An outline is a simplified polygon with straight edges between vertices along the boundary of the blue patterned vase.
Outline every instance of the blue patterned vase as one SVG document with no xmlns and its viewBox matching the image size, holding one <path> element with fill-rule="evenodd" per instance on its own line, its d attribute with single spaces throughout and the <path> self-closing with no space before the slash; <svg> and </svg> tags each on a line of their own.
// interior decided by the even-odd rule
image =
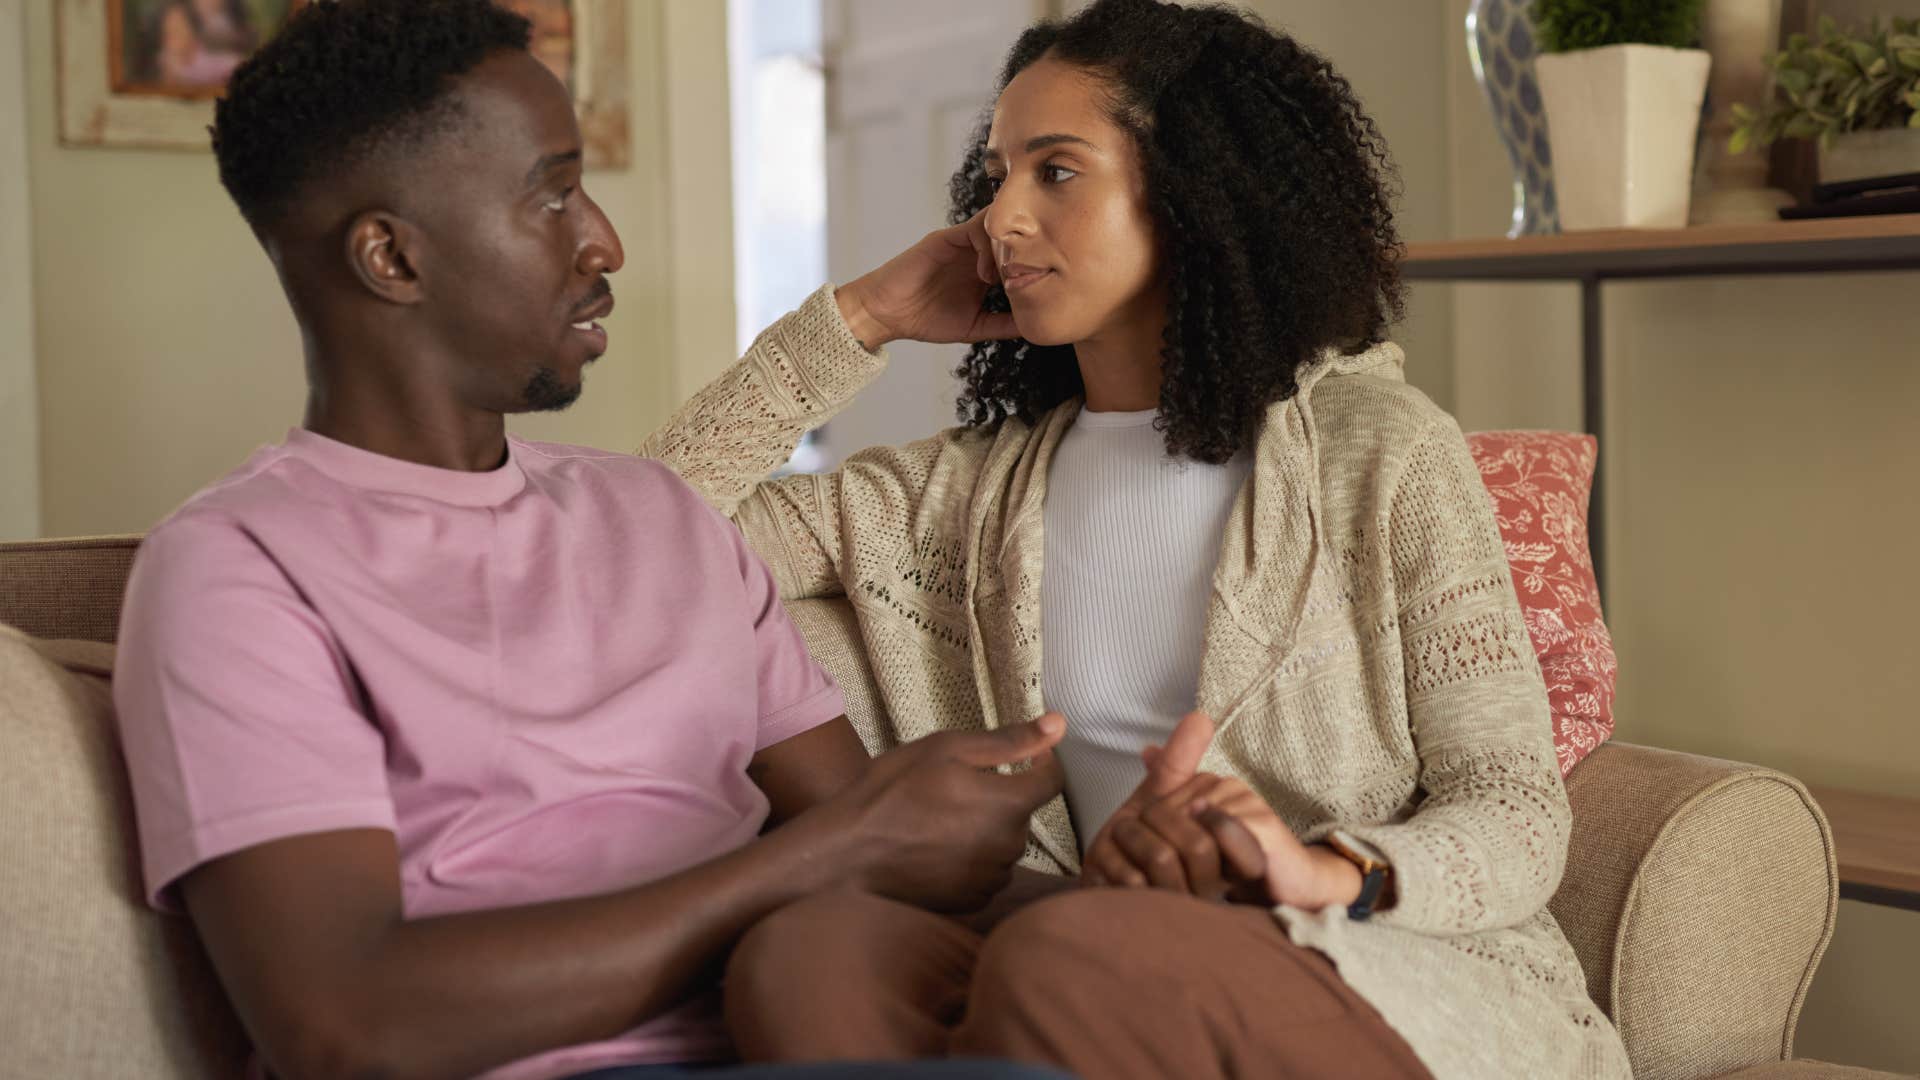
<svg viewBox="0 0 1920 1080">
<path fill-rule="evenodd" d="M 1546 117 L 1535 74 L 1535 39 L 1529 11 L 1529 0 L 1473 0 L 1466 22 L 1467 46 L 1475 75 L 1482 88 L 1513 167 L 1515 202 L 1510 236 L 1560 233 Z"/>
</svg>

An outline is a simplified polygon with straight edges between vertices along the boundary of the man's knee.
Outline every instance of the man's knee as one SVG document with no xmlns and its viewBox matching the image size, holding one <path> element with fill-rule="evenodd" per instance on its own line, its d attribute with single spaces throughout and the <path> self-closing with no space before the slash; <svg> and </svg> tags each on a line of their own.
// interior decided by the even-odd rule
<svg viewBox="0 0 1920 1080">
<path fill-rule="evenodd" d="M 749 992 L 773 978 L 808 979 L 809 974 L 830 968 L 839 971 L 863 966 L 885 948 L 876 930 L 891 914 L 891 902 L 852 890 L 812 895 L 779 909 L 756 924 L 738 942 L 728 963 L 726 982 L 730 996 Z"/>
</svg>

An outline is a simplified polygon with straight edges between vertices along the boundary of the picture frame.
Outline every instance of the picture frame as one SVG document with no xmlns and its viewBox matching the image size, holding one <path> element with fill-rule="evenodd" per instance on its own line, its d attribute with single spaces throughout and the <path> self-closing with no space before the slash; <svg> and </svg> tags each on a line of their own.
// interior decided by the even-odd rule
<svg viewBox="0 0 1920 1080">
<path fill-rule="evenodd" d="M 224 88 L 226 73 L 304 3 L 327 0 L 56 0 L 59 138 L 68 147 L 131 147 L 208 152 L 214 101 Z M 534 21 L 532 51 L 568 85 L 582 132 L 586 165 L 591 168 L 622 169 L 630 164 L 628 18 L 624 0 L 498 0 Z"/>
</svg>

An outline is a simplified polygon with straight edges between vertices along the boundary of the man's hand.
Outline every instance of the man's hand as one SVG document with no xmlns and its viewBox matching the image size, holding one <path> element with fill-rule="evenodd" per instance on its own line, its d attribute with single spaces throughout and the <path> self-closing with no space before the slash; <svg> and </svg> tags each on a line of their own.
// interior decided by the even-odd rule
<svg viewBox="0 0 1920 1080">
<path fill-rule="evenodd" d="M 1012 339 L 1018 336 L 1011 313 L 987 313 L 981 309 L 987 290 L 1000 281 L 984 226 L 984 210 L 965 223 L 935 231 L 873 271 L 836 291 L 836 299 L 849 326 L 867 349 L 874 350 L 891 341 L 905 339 L 943 343 Z"/>
<path fill-rule="evenodd" d="M 857 862 L 854 883 L 877 894 L 938 911 L 959 912 L 977 910 L 1008 885 L 1013 866 L 1024 852 L 1030 817 L 1035 810 L 1061 791 L 1062 777 L 1051 751 L 1065 732 L 1065 720 L 1051 712 L 1033 721 L 986 732 L 947 732 L 933 735 L 882 754 L 855 783 L 818 809 L 835 828 L 844 829 Z M 999 766 L 1031 761 L 1031 768 L 1009 775 L 995 771 Z"/>
<path fill-rule="evenodd" d="M 1203 893 L 1221 888 L 1218 842 L 1189 814 L 1162 804 L 1196 778 L 1198 765 L 1212 738 L 1215 726 L 1208 715 L 1195 711 L 1182 718 L 1164 748 L 1151 746 L 1143 753 L 1148 773 L 1130 796 L 1100 828 L 1083 861 L 1083 885 L 1154 886 L 1192 892 L 1197 882 Z M 1151 810 L 1155 810 L 1155 822 L 1173 835 L 1165 835 L 1142 819 Z"/>
</svg>

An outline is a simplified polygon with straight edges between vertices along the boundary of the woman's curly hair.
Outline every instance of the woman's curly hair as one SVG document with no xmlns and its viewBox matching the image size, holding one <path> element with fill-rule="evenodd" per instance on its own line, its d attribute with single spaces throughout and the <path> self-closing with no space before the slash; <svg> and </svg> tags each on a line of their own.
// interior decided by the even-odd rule
<svg viewBox="0 0 1920 1080">
<path fill-rule="evenodd" d="M 1170 289 L 1159 419 L 1169 454 L 1222 463 L 1255 439 L 1266 408 L 1297 393 L 1297 372 L 1331 346 L 1351 355 L 1384 340 L 1388 327 L 1404 315 L 1404 290 L 1397 265 L 1403 253 L 1391 212 L 1397 182 L 1382 136 L 1346 81 L 1323 57 L 1247 15 L 1225 7 L 1184 7 L 1152 0 L 1099 0 L 1068 21 L 1037 24 L 1017 39 L 998 82 L 1000 91 L 1033 62 L 1047 55 L 1098 74 L 1109 88 L 1109 115 L 1137 144 Z M 975 344 L 956 373 L 965 383 L 957 414 L 969 426 L 992 426 L 1012 416 L 1028 423 L 1084 389 L 1071 345 L 1043 346 L 1009 339 Z M 982 120 L 950 185 L 950 223 L 966 221 L 994 200 L 984 161 L 989 121 Z M 990 309 L 1010 310 L 1003 289 L 989 292 Z"/>
</svg>

